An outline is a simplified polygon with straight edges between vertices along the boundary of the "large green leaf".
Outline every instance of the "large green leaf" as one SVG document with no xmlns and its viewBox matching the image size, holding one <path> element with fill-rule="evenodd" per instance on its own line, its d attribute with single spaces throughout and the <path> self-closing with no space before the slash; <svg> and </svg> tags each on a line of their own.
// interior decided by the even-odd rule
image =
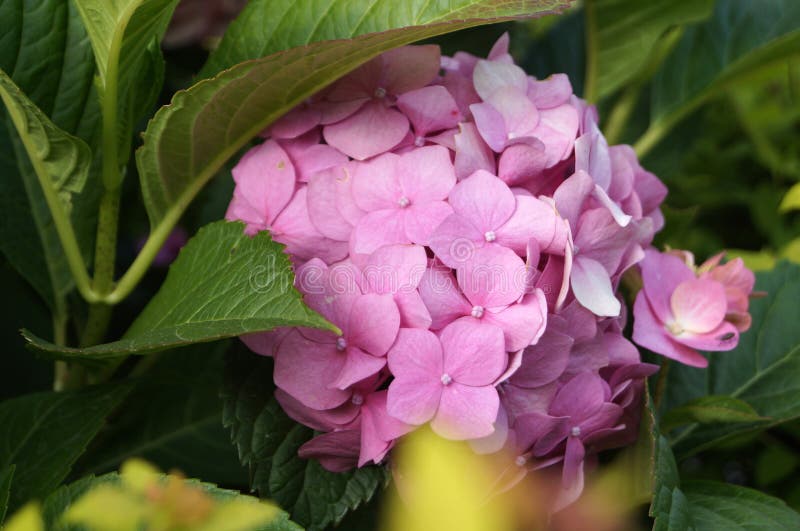
<svg viewBox="0 0 800 531">
<path fill-rule="evenodd" d="M 672 27 L 698 21 L 710 16 L 715 0 L 652 0 L 645 2 L 637 0 L 595 0 L 586 3 L 586 12 L 591 29 L 589 35 L 591 42 L 590 57 L 594 58 L 593 68 L 595 73 L 593 91 L 596 99 L 602 99 L 637 77 L 645 70 L 653 67 L 649 60 L 656 44 L 666 31 Z"/>
<path fill-rule="evenodd" d="M 0 403 L 0 426 L 4 426 L 0 434 L 0 470 L 15 464 L 15 471 L 9 506 L 12 511 L 31 498 L 41 499 L 52 491 L 66 477 L 72 466 L 101 428 L 110 412 L 114 410 L 130 389 L 127 385 L 118 384 L 71 392 L 50 392 L 27 395 Z"/>
<path fill-rule="evenodd" d="M 636 146 L 640 153 L 648 151 L 671 128 L 709 98 L 717 94 L 729 84 L 777 62 L 800 56 L 800 4 L 794 0 L 717 0 L 712 17 L 706 22 L 688 27 L 680 41 L 653 79 L 651 97 L 651 125 Z"/>
<path fill-rule="evenodd" d="M 163 59 L 158 45 L 162 38 L 178 0 L 74 0 L 86 27 L 96 59 L 104 113 L 118 136 L 118 163 L 123 166 L 128 160 L 132 130 L 136 122 L 155 102 L 163 81 Z"/>
<path fill-rule="evenodd" d="M 0 18 L 3 22 L 3 30 L 0 34 L 0 69 L 8 73 L 17 85 L 57 126 L 95 146 L 99 137 L 99 119 L 98 104 L 93 84 L 95 70 L 92 51 L 85 30 L 72 2 L 65 0 L 41 0 L 37 2 L 20 2 L 16 0 L 0 0 Z M 0 205 L 7 223 L 0 224 L 0 247 L 10 262 L 36 289 L 50 306 L 54 306 L 55 294 L 67 290 L 72 282 L 47 205 L 25 154 L 17 160 L 14 128 L 3 119 L 0 128 Z M 72 220 L 83 255 L 88 263 L 93 252 L 98 194 L 95 186 L 88 185 L 80 195 L 73 194 Z"/>
<path fill-rule="evenodd" d="M 800 267 L 783 261 L 772 271 L 757 274 L 756 289 L 767 292 L 767 297 L 751 300 L 750 307 L 753 323 L 749 331 L 742 334 L 737 348 L 730 352 L 711 353 L 708 369 L 697 369 L 675 364 L 670 368 L 662 412 L 707 395 L 727 395 L 746 402 L 762 417 L 770 417 L 770 421 L 730 424 L 695 424 L 680 432 L 672 440 L 676 453 L 682 457 L 712 446 L 723 440 L 744 432 L 761 429 L 800 417 L 800 327 L 796 326 L 800 315 Z"/>
<path fill-rule="evenodd" d="M 735 531 L 755 530 L 786 531 L 800 529 L 800 514 L 788 507 L 784 501 L 753 489 L 719 482 L 705 481 L 688 481 L 682 486 L 690 506 L 694 525 L 697 530 L 716 530 Z"/>
<path fill-rule="evenodd" d="M 60 285 L 56 286 L 57 275 L 65 269 L 60 263 L 63 258 L 78 285 L 88 286 L 88 277 L 70 214 L 73 207 L 73 195 L 82 192 L 87 180 L 91 163 L 91 150 L 82 140 L 60 129 L 35 105 L 26 96 L 6 73 L 0 70 L 0 95 L 17 133 L 14 144 L 25 184 L 29 194 L 37 181 L 63 249 L 63 255 L 56 253 L 52 257 L 48 256 L 48 265 L 51 269 L 50 277 L 54 280 L 55 296 L 64 295 L 71 287 L 66 279 L 59 279 Z M 32 168 L 32 173 L 25 162 L 26 156 Z M 51 244 L 45 247 L 49 250 L 55 246 Z"/>
<path fill-rule="evenodd" d="M 223 353 L 232 346 L 229 341 L 190 347 L 159 357 L 154 365 L 138 378 L 131 393 L 95 446 L 96 450 L 88 453 L 75 467 L 81 475 L 89 473 L 97 474 L 117 469 L 122 462 L 132 457 L 143 457 L 165 470 L 178 469 L 188 476 L 233 486 L 238 485 L 244 487 L 247 482 L 247 475 L 238 460 L 235 449 L 231 446 L 229 434 L 222 424 L 222 402 L 219 396 L 224 368 Z"/>
<path fill-rule="evenodd" d="M 725 395 L 713 395 L 699 398 L 668 411 L 661 420 L 661 429 L 665 432 L 682 425 L 694 423 L 712 424 L 717 423 L 742 423 L 767 422 L 771 419 L 760 417 L 750 404 L 741 400 Z"/>
<path fill-rule="evenodd" d="M 320 41 L 342 39 L 409 26 L 422 26 L 452 21 L 541 14 L 565 9 L 571 1 L 548 0 L 526 1 L 516 3 L 481 0 L 458 0 L 451 2 L 432 2 L 424 0 L 408 0 L 400 3 L 395 0 L 371 0 L 368 5 L 350 0 L 252 0 L 228 28 L 218 48 L 212 52 L 200 75 L 208 77 L 241 62 L 266 56 L 287 49 Z"/>
<path fill-rule="evenodd" d="M 268 233 L 263 232 L 251 238 L 245 235 L 243 224 L 220 221 L 206 226 L 186 245 L 172 266 L 163 285 L 120 341 L 83 349 L 65 348 L 44 341 L 30 334 L 25 334 L 33 348 L 47 354 L 68 359 L 89 361 L 152 352 L 194 343 L 205 342 L 267 330 L 280 326 L 303 326 L 334 329 L 330 324 L 303 304 L 300 294 L 293 288 L 293 275 L 290 262 L 281 245 L 272 241 Z"/>
<path fill-rule="evenodd" d="M 389 481 L 385 468 L 373 466 L 342 473 L 331 473 L 322 468 L 317 461 L 300 459 L 297 455 L 298 448 L 313 436 L 313 431 L 295 422 L 285 415 L 273 395 L 271 360 L 248 352 L 231 355 L 226 370 L 226 379 L 223 397 L 225 402 L 224 422 L 231 430 L 232 438 L 238 449 L 242 463 L 250 467 L 254 487 L 262 497 L 269 497 L 290 512 L 292 519 L 311 530 L 321 530 L 337 524 L 350 511 L 369 501 Z"/>
<path fill-rule="evenodd" d="M 346 37 L 358 28 L 358 23 L 339 32 L 339 24 L 359 14 L 371 22 L 365 28 L 372 32 L 347 40 L 315 42 L 237 65 L 174 96 L 171 105 L 161 108 L 146 129 L 143 146 L 137 153 L 137 162 L 146 206 L 153 229 L 163 221 L 168 225 L 173 225 L 199 191 L 224 163 L 271 122 L 300 102 L 330 83 L 383 51 L 418 40 L 473 26 L 539 14 L 567 5 L 567 1 L 548 1 L 526 0 L 515 2 L 457 0 L 451 2 L 429 23 L 422 26 L 409 6 L 395 2 L 373 2 L 372 9 L 364 10 L 360 3 L 332 2 L 323 4 L 330 9 L 311 8 L 304 2 L 288 9 L 287 14 L 292 13 L 303 20 L 321 11 L 330 11 L 330 22 L 324 17 L 318 21 L 325 24 L 325 38 Z M 286 42 L 300 44 L 311 40 L 306 35 L 314 35 L 315 26 L 291 22 L 287 27 L 298 31 L 300 37 Z M 375 9 L 375 19 L 369 18 Z"/>
</svg>

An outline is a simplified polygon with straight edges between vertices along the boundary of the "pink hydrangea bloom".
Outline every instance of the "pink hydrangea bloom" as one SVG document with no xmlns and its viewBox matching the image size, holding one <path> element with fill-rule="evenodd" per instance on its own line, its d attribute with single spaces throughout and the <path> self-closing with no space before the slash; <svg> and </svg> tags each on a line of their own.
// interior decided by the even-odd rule
<svg viewBox="0 0 800 531">
<path fill-rule="evenodd" d="M 583 488 L 583 463 L 599 451 L 632 443 L 637 434 L 644 380 L 658 367 L 642 363 L 636 347 L 623 335 L 628 313 L 618 290 L 622 277 L 640 262 L 645 285 L 634 305 L 634 339 L 645 347 L 699 366 L 707 361 L 696 350 L 729 348 L 749 325 L 748 304 L 754 276 L 737 260 L 721 265 L 719 256 L 696 268 L 688 255 L 661 255 L 650 244 L 664 221 L 659 209 L 667 190 L 657 177 L 642 168 L 630 146 L 609 146 L 599 129 L 596 110 L 575 96 L 564 74 L 536 80 L 513 63 L 505 34 L 484 59 L 462 52 L 441 58 L 437 46 L 404 47 L 379 56 L 301 104 L 271 126 L 232 171 L 236 186 L 226 219 L 244 221 L 247 235 L 266 230 L 284 246 L 294 265 L 297 288 L 308 305 L 340 328 L 342 334 L 291 327 L 242 337 L 251 350 L 273 358 L 277 401 L 291 418 L 322 433 L 301 446 L 299 453 L 335 472 L 386 460 L 398 438 L 426 423 L 444 437 L 469 440 L 476 452 L 508 451 L 518 455 L 515 482 L 530 470 L 551 469 L 562 477 L 558 507 L 575 499 Z"/>
</svg>

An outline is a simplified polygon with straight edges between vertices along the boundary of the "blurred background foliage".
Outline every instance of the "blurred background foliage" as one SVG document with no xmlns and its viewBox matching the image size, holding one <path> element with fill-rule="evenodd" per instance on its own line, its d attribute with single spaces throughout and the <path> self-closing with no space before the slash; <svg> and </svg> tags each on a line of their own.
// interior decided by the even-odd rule
<svg viewBox="0 0 800 531">
<path fill-rule="evenodd" d="M 541 78 L 560 71 L 569 75 L 576 93 L 597 103 L 604 131 L 616 142 L 636 145 L 644 167 L 657 174 L 670 189 L 664 210 L 668 222 L 655 244 L 690 249 L 700 261 L 726 248 L 731 256 L 742 256 L 752 269 L 767 270 L 782 258 L 800 263 L 800 4 L 795 0 L 589 0 L 577 3 L 565 14 L 522 22 L 480 27 L 435 39 L 445 54 L 464 49 L 482 57 L 503 32 L 510 31 L 513 56 L 527 71 Z M 190 350 L 162 359 L 132 391 L 151 400 L 129 401 L 74 468 L 71 477 L 110 472 L 132 455 L 144 455 L 163 470 L 178 468 L 224 487 L 247 491 L 249 481 L 222 426 L 221 368 L 226 350 L 239 348 L 231 342 L 193 347 L 204 351 L 205 365 L 186 372 Z M 795 421 L 734 440 L 684 460 L 679 465 L 683 479 L 712 479 L 757 488 L 778 497 L 800 511 L 800 484 L 795 480 L 800 463 L 800 422 Z M 3 257 L 0 263 L 0 286 L 8 302 L 1 307 L 0 334 L 7 355 L 0 356 L 0 399 L 52 388 L 52 363 L 26 354 L 18 330 L 23 326 L 46 338 L 51 326 L 45 304 Z M 160 105 L 168 103 L 172 93 L 191 84 L 217 39 L 217 26 L 211 33 L 201 32 L 173 40 L 165 51 L 166 73 Z M 118 271 L 130 265 L 149 228 L 138 190 L 135 165 L 129 165 L 119 238 Z M 216 177 L 192 205 L 180 224 L 189 236 L 205 224 L 222 218 L 233 189 L 229 168 Z M 110 336 L 118 337 L 162 284 L 167 268 L 155 265 L 133 294 L 115 312 Z M 371 504 L 349 514 L 340 526 L 344 529 L 373 529 L 378 515 Z M 119 439 L 126 425 L 143 425 L 141 439 Z M 146 408 L 161 407 L 164 414 L 156 423 Z M 216 452 L 215 463 L 198 457 L 210 448 Z M 177 386 L 160 385 L 163 381 L 178 382 Z"/>
</svg>

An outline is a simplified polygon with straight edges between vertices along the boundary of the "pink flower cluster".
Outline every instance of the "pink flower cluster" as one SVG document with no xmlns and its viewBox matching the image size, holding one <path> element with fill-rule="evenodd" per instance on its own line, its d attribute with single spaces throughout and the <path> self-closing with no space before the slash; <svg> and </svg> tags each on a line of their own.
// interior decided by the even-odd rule
<svg viewBox="0 0 800 531">
<path fill-rule="evenodd" d="M 300 456 L 317 458 L 327 469 L 340 470 L 382 461 L 400 436 L 426 424 L 445 438 L 470 440 L 478 452 L 513 451 L 521 470 L 559 467 L 571 492 L 581 492 L 584 461 L 599 450 L 628 443 L 636 437 L 643 380 L 658 367 L 642 363 L 636 347 L 621 334 L 627 318 L 616 289 L 624 272 L 651 254 L 645 251 L 664 222 L 659 207 L 667 192 L 663 183 L 640 166 L 630 146 L 608 146 L 598 127 L 596 111 L 574 95 L 566 75 L 535 80 L 513 63 L 504 35 L 484 60 L 465 53 L 442 58 L 437 46 L 404 46 L 372 60 L 289 113 L 265 131 L 265 141 L 250 150 L 232 171 L 237 186 L 226 219 L 245 221 L 249 235 L 266 229 L 284 245 L 296 268 L 296 284 L 307 304 L 337 326 L 342 334 L 296 327 L 243 338 L 255 352 L 273 357 L 277 400 L 292 418 L 323 433 L 301 447 Z M 687 301 L 673 314 L 663 308 L 663 292 L 647 293 L 653 319 L 700 334 L 710 330 L 711 317 L 694 329 L 695 301 Z M 698 283 L 731 286 L 736 282 L 701 278 Z M 713 334 L 727 334 L 727 327 L 716 322 Z M 706 276 L 726 276 L 719 267 Z"/>
</svg>

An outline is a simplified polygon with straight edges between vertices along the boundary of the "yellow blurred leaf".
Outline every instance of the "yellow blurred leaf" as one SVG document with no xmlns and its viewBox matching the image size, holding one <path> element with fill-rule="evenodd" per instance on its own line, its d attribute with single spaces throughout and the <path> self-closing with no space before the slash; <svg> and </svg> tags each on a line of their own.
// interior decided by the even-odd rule
<svg viewBox="0 0 800 531">
<path fill-rule="evenodd" d="M 490 489 L 496 477 L 489 466 L 487 459 L 475 454 L 466 443 L 450 441 L 440 438 L 428 429 L 419 429 L 398 447 L 397 489 L 403 494 L 402 499 L 396 493 L 390 501 L 387 530 L 392 531 L 405 531 L 419 529 L 429 529 L 439 531 L 513 531 L 513 507 L 509 506 L 507 498 L 495 497 L 489 499 Z"/>
<path fill-rule="evenodd" d="M 75 502 L 63 515 L 63 520 L 68 523 L 83 525 L 95 531 L 134 531 L 140 528 L 148 512 L 148 507 L 140 497 L 116 485 L 101 485 L 92 489 Z"/>
<path fill-rule="evenodd" d="M 791 187 L 784 197 L 779 207 L 779 212 L 787 212 L 792 210 L 796 210 L 800 209 L 800 183 L 797 183 Z"/>
<path fill-rule="evenodd" d="M 120 474 L 127 488 L 135 492 L 144 493 L 153 485 L 158 483 L 161 475 L 158 469 L 141 459 L 133 458 L 123 463 L 120 469 Z"/>
<path fill-rule="evenodd" d="M 4 527 L 4 531 L 44 531 L 44 525 L 41 513 L 41 509 L 37 503 L 33 502 L 26 505 L 7 521 Z"/>
<path fill-rule="evenodd" d="M 791 261 L 795 263 L 800 263 L 800 238 L 796 238 L 790 242 L 785 246 L 781 250 L 780 257 Z"/>
<path fill-rule="evenodd" d="M 775 267 L 777 260 L 776 256 L 771 252 L 766 250 L 758 251 L 753 251 L 734 249 L 726 250 L 726 256 L 729 260 L 740 256 L 746 266 L 753 271 L 766 271 L 771 270 Z"/>
<path fill-rule="evenodd" d="M 236 498 L 219 506 L 197 531 L 238 531 L 257 528 L 276 517 L 278 511 L 276 506 L 248 498 Z"/>
</svg>

